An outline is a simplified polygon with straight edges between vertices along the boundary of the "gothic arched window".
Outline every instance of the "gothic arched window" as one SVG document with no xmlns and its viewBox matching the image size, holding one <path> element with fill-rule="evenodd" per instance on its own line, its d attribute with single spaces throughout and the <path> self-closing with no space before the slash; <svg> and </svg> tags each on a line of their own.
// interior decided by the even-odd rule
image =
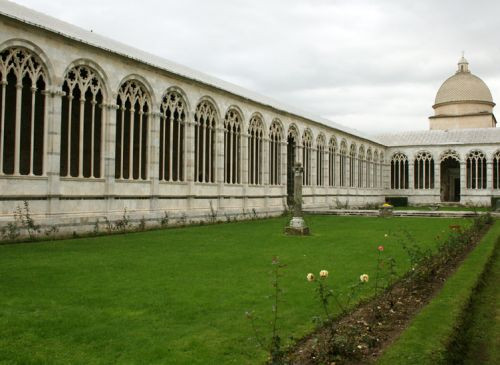
<svg viewBox="0 0 500 365">
<path fill-rule="evenodd" d="M 305 130 L 302 139 L 302 144 L 303 166 L 304 170 L 303 177 L 303 185 L 306 186 L 311 185 L 311 177 L 312 169 L 311 158 L 312 142 L 313 138 L 310 130 Z"/>
<path fill-rule="evenodd" d="M 269 133 L 269 165 L 270 181 L 270 185 L 277 185 L 281 184 L 281 145 L 283 133 L 283 129 L 280 122 L 278 120 L 274 120 L 271 125 Z"/>
<path fill-rule="evenodd" d="M 215 130 L 217 122 L 217 113 L 213 104 L 207 100 L 203 100 L 197 105 L 194 116 L 195 124 L 195 166 L 194 164 L 195 181 L 205 183 L 214 183 L 215 181 L 214 171 L 215 151 Z"/>
<path fill-rule="evenodd" d="M 407 156 L 401 153 L 397 153 L 392 156 L 391 162 L 391 189 L 408 189 L 409 184 L 408 181 L 408 160 Z"/>
<path fill-rule="evenodd" d="M 11 175 L 35 175 L 39 176 L 44 174 L 44 136 L 46 132 L 45 117 L 45 94 L 47 83 L 47 75 L 40 61 L 37 56 L 24 48 L 15 47 L 6 49 L 0 53 L 0 175 L 6 174 Z"/>
<path fill-rule="evenodd" d="M 151 109 L 150 104 L 149 97 L 143 85 L 139 82 L 135 80 L 130 80 L 123 83 L 119 90 L 117 98 L 116 136 L 115 153 L 115 176 L 117 179 L 146 180 L 148 171 L 148 126 L 149 113 Z"/>
<path fill-rule="evenodd" d="M 159 181 L 184 181 L 184 146 L 185 130 L 186 108 L 186 103 L 181 94 L 175 91 L 169 91 L 163 98 L 160 108 L 161 117 L 160 122 L 159 165 Z"/>
<path fill-rule="evenodd" d="M 416 156 L 414 162 L 414 189 L 434 189 L 434 162 L 433 158 L 431 154 L 427 152 L 419 152 Z"/>
<path fill-rule="evenodd" d="M 378 173 L 379 169 L 381 169 L 381 165 L 379 159 L 378 151 L 375 151 L 373 157 L 373 187 L 376 188 L 378 187 L 379 178 Z"/>
<path fill-rule="evenodd" d="M 329 170 L 329 186 L 335 186 L 336 182 L 336 164 L 337 146 L 337 142 L 335 138 L 336 137 L 331 137 L 329 143 L 328 155 L 329 167 L 328 172 Z"/>
<path fill-rule="evenodd" d="M 257 185 L 262 184 L 262 170 L 263 148 L 263 144 L 264 128 L 262 119 L 256 115 L 251 118 L 249 123 L 248 134 L 248 162 L 249 184 Z"/>
<path fill-rule="evenodd" d="M 358 156 L 358 188 L 360 188 L 364 187 L 364 183 L 365 183 L 364 179 L 365 171 L 365 151 L 363 146 L 360 146 Z"/>
<path fill-rule="evenodd" d="M 487 185 L 487 174 L 486 159 L 485 155 L 480 151 L 476 150 L 469 153 L 466 158 L 466 173 L 467 189 L 486 189 Z"/>
<path fill-rule="evenodd" d="M 500 151 L 499 151 L 494 154 L 493 159 L 493 188 L 496 189 L 500 189 Z"/>
<path fill-rule="evenodd" d="M 356 154 L 356 147 L 354 143 L 352 143 L 350 148 L 349 161 L 349 166 L 350 170 L 349 177 L 349 184 L 350 188 L 355 186 L 355 182 Z"/>
<path fill-rule="evenodd" d="M 344 139 L 341 143 L 340 148 L 340 184 L 338 184 L 342 187 L 345 187 L 347 182 L 347 171 L 346 173 L 347 165 L 347 144 L 345 140 Z"/>
<path fill-rule="evenodd" d="M 367 150 L 366 161 L 366 167 L 365 178 L 366 176 L 365 187 L 368 188 L 372 188 L 372 175 L 373 167 L 372 152 L 370 148 Z"/>
<path fill-rule="evenodd" d="M 66 176 L 90 178 L 99 178 L 101 174 L 101 161 L 103 149 L 102 145 L 103 137 L 102 133 L 103 127 L 103 87 L 102 82 L 94 70 L 86 66 L 76 66 L 67 72 L 64 81 L 63 87 L 61 131 L 61 155 L 60 172 L 61 176 Z"/>
<path fill-rule="evenodd" d="M 226 113 L 224 121 L 224 181 L 228 184 L 237 184 L 241 183 L 241 142 L 242 118 L 239 112 L 235 108 L 230 108 Z"/>
<path fill-rule="evenodd" d="M 316 183 L 319 187 L 324 185 L 324 170 L 325 148 L 325 138 L 322 134 L 318 136 L 316 144 L 317 144 L 317 156 L 316 160 L 317 174 L 317 179 Z"/>
</svg>

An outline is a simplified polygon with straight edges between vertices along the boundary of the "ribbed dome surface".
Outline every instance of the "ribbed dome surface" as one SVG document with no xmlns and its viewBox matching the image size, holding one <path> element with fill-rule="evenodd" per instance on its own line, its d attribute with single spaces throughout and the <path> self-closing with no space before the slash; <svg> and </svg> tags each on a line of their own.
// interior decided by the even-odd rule
<svg viewBox="0 0 500 365">
<path fill-rule="evenodd" d="M 442 85 L 438 91 L 435 100 L 435 104 L 439 104 L 449 102 L 472 101 L 480 101 L 493 103 L 491 92 L 485 83 L 478 77 L 468 72 L 459 72 L 446 80 Z"/>
</svg>

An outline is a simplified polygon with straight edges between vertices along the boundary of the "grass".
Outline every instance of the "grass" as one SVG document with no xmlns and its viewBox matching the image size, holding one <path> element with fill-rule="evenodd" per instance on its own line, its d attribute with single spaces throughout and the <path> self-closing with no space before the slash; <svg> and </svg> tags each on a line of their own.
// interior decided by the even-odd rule
<svg viewBox="0 0 500 365">
<path fill-rule="evenodd" d="M 398 273 L 408 270 L 408 258 L 395 240 L 383 239 L 386 232 L 391 237 L 403 228 L 413 233 L 423 247 L 435 246 L 435 237 L 448 229 L 448 224 L 464 224 L 465 220 L 417 218 L 390 218 L 312 216 L 307 219 L 313 234 L 309 237 L 286 237 L 281 233 L 286 222 L 285 218 L 154 231 L 83 239 L 0 246 L 0 362 L 8 364 L 102 364 L 115 363 L 138 364 L 253 364 L 263 362 L 267 356 L 256 344 L 244 311 L 253 310 L 267 327 L 272 313 L 270 276 L 272 256 L 277 255 L 286 266 L 280 283 L 284 290 L 279 323 L 281 337 L 289 343 L 289 336 L 300 337 L 313 329 L 311 318 L 321 313 L 312 285 L 305 280 L 306 273 L 327 269 L 334 288 L 341 293 L 363 273 L 374 274 L 378 244 L 386 245 L 385 254 L 394 256 L 398 263 Z"/>
<path fill-rule="evenodd" d="M 455 330 L 459 325 L 470 298 L 480 278 L 484 268 L 493 253 L 497 239 L 500 235 L 500 221 L 496 221 L 494 225 L 485 236 L 477 247 L 473 250 L 455 273 L 448 279 L 440 292 L 413 320 L 410 325 L 401 336 L 384 354 L 377 363 L 381 365 L 414 364 L 434 364 L 445 363 L 449 344 L 453 338 Z"/>
<path fill-rule="evenodd" d="M 482 207 L 460 206 L 453 206 L 441 205 L 437 210 L 438 211 L 469 211 L 486 212 L 491 210 L 491 208 L 487 207 Z M 431 211 L 437 211 L 435 210 L 437 209 L 431 209 L 431 206 L 406 206 L 402 207 L 394 207 L 394 210 L 404 210 Z"/>
<path fill-rule="evenodd" d="M 500 290 L 498 290 L 498 284 L 500 281 L 500 241 L 497 245 L 491 264 L 479 291 L 474 295 L 471 308 L 471 315 L 468 321 L 470 325 L 464 334 L 464 342 L 467 346 L 467 351 L 464 358 L 464 365 L 483 364 L 500 364 L 500 305 Z"/>
</svg>

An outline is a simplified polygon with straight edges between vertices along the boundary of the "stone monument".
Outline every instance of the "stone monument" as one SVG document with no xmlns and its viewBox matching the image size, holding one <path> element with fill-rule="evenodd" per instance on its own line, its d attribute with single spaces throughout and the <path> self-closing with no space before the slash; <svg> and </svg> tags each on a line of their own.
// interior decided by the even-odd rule
<svg viewBox="0 0 500 365">
<path fill-rule="evenodd" d="M 299 162 L 297 162 L 294 167 L 294 195 L 293 216 L 288 226 L 285 227 L 285 233 L 291 235 L 309 235 L 310 232 L 309 227 L 307 227 L 303 218 L 302 207 L 302 184 L 303 168 Z"/>
</svg>

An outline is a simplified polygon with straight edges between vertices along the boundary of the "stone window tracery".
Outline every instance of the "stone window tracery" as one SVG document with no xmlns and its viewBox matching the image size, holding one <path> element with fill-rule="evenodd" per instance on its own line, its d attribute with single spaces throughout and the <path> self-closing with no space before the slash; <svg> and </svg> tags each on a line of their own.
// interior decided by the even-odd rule
<svg viewBox="0 0 500 365">
<path fill-rule="evenodd" d="M 75 66 L 67 72 L 64 80 L 61 116 L 61 150 L 60 175 L 69 177 L 90 178 L 101 178 L 101 164 L 103 149 L 103 84 L 95 71 L 88 66 Z"/>
<path fill-rule="evenodd" d="M 480 151 L 476 150 L 471 152 L 467 155 L 466 162 L 466 180 L 468 189 L 486 189 L 487 185 L 487 174 L 486 159 L 485 155 Z"/>
<path fill-rule="evenodd" d="M 305 130 L 302 139 L 302 148 L 303 166 L 304 170 L 303 177 L 303 186 L 307 186 L 311 185 L 312 165 L 311 159 L 312 141 L 313 139 L 312 134 L 309 130 Z"/>
<path fill-rule="evenodd" d="M 13 47 L 0 52 L 0 175 L 34 175 L 39 176 L 44 174 L 44 158 L 45 112 L 46 105 L 45 94 L 47 83 L 47 75 L 38 57 L 29 50 L 19 47 Z"/>
<path fill-rule="evenodd" d="M 130 80 L 123 83 L 119 89 L 117 98 L 116 133 L 115 156 L 115 179 L 146 180 L 148 172 L 148 126 L 149 113 L 151 109 L 150 104 L 149 97 L 145 90 L 144 86 L 136 80 Z"/>
<path fill-rule="evenodd" d="M 429 152 L 424 151 L 417 154 L 414 161 L 414 189 L 434 189 L 434 160 L 432 156 Z"/>
<path fill-rule="evenodd" d="M 366 165 L 365 157 L 365 153 L 364 146 L 360 146 L 358 156 L 358 185 L 357 183 L 358 188 L 363 188 L 365 183 L 364 179 L 365 177 L 365 163 Z"/>
<path fill-rule="evenodd" d="M 496 189 L 500 189 L 500 151 L 498 151 L 494 154 L 493 159 L 493 188 Z"/>
<path fill-rule="evenodd" d="M 186 103 L 181 94 L 176 91 L 169 91 L 163 98 L 160 108 L 160 112 L 161 116 L 160 121 L 159 166 L 159 180 L 172 182 L 179 181 L 184 181 L 184 155 L 185 133 Z"/>
<path fill-rule="evenodd" d="M 340 148 L 340 167 L 339 171 L 340 179 L 340 186 L 344 188 L 347 184 L 347 170 L 346 172 L 347 166 L 347 144 L 345 140 L 344 139 L 341 143 Z"/>
<path fill-rule="evenodd" d="M 384 161 L 384 155 L 381 151 L 380 155 L 379 178 L 379 187 L 382 188 L 383 188 L 383 179 Z"/>
<path fill-rule="evenodd" d="M 335 138 L 336 137 L 331 137 L 329 143 L 328 156 L 329 156 L 328 160 L 329 164 L 328 172 L 329 170 L 329 186 L 335 186 L 336 184 L 336 164 L 337 146 L 337 142 Z"/>
<path fill-rule="evenodd" d="M 241 183 L 241 142 L 242 118 L 239 112 L 234 108 L 230 108 L 225 115 L 224 124 L 224 180 L 226 184 L 237 184 Z"/>
<path fill-rule="evenodd" d="M 355 187 L 356 164 L 356 157 L 357 159 L 356 152 L 356 145 L 353 143 L 350 148 L 349 161 L 349 186 L 351 187 Z"/>
<path fill-rule="evenodd" d="M 322 134 L 318 136 L 317 141 L 317 150 L 316 166 L 317 168 L 316 183 L 319 187 L 324 185 L 324 171 L 325 149 L 325 138 Z"/>
<path fill-rule="evenodd" d="M 264 128 L 262 119 L 257 115 L 252 117 L 249 123 L 248 134 L 248 172 L 249 184 L 256 185 L 262 184 L 263 141 L 264 133 Z"/>
<path fill-rule="evenodd" d="M 215 132 L 217 121 L 217 113 L 213 104 L 207 100 L 203 100 L 197 105 L 194 116 L 195 124 L 195 164 L 194 168 L 195 178 L 195 182 L 206 183 L 214 183 L 215 181 L 214 167 L 215 155 Z"/>
<path fill-rule="evenodd" d="M 402 153 L 397 153 L 392 156 L 391 162 L 391 189 L 408 189 L 409 185 L 408 170 L 409 169 L 408 160 L 407 156 Z"/>
<path fill-rule="evenodd" d="M 370 148 L 367 150 L 366 163 L 366 167 L 365 178 L 366 176 L 365 187 L 368 188 L 372 188 L 372 175 L 373 167 L 372 152 Z"/>
<path fill-rule="evenodd" d="M 379 180 L 378 173 L 379 167 L 381 170 L 381 165 L 379 161 L 379 158 L 378 151 L 375 151 L 373 157 L 373 187 L 376 188 L 378 187 L 378 182 Z"/>
<path fill-rule="evenodd" d="M 283 133 L 283 129 L 279 120 L 274 120 L 271 125 L 269 135 L 270 142 L 269 143 L 269 165 L 270 181 L 270 185 L 281 185 L 281 146 Z"/>
</svg>

